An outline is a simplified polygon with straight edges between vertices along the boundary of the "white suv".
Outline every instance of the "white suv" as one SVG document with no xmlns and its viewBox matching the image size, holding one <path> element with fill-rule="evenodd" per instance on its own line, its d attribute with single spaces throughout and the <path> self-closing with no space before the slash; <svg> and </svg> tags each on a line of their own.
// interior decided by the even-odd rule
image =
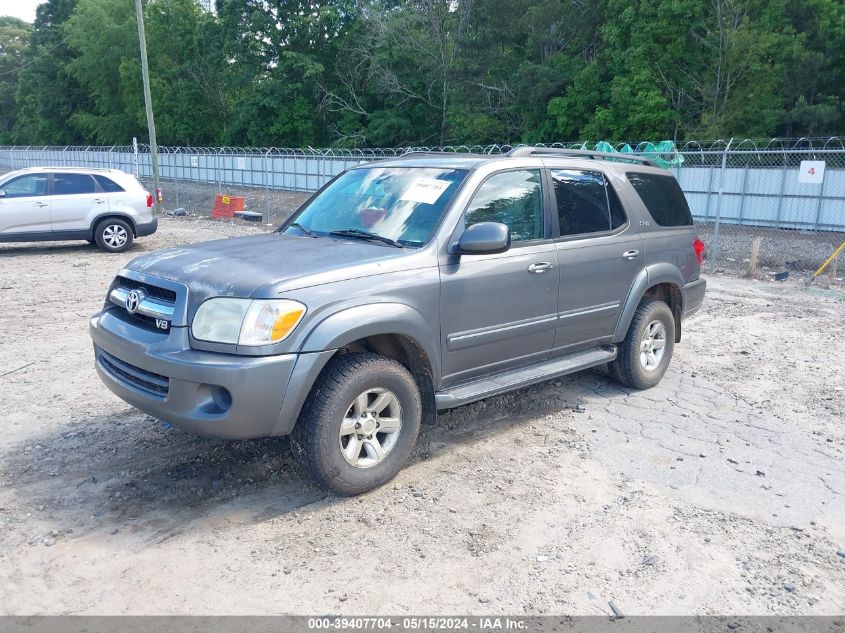
<svg viewBox="0 0 845 633">
<path fill-rule="evenodd" d="M 0 242 L 75 240 L 86 240 L 109 252 L 122 252 L 130 247 L 135 237 L 150 235 L 156 231 L 157 225 L 152 196 L 135 177 L 119 170 L 109 169 L 43 167 L 24 169 L 0 175 Z"/>
</svg>

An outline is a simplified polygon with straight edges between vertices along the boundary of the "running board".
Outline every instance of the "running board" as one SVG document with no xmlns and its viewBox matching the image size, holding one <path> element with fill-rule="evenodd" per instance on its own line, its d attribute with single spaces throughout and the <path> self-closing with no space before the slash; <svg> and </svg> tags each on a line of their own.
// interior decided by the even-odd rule
<svg viewBox="0 0 845 633">
<path fill-rule="evenodd" d="M 489 376 L 456 386 L 449 390 L 435 393 L 435 401 L 437 410 L 449 409 L 482 399 L 579 371 L 614 360 L 617 354 L 616 345 L 606 345 L 589 349 L 537 363 L 510 371 Z"/>
</svg>

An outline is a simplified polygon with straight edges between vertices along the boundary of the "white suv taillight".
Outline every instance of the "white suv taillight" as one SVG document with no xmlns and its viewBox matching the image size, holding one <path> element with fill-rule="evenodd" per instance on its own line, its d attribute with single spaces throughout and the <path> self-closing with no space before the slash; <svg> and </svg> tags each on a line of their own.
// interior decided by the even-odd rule
<svg viewBox="0 0 845 633">
<path fill-rule="evenodd" d="M 148 193 L 147 192 L 146 200 L 146 204 L 147 208 L 152 208 L 153 206 L 153 198 L 152 194 Z"/>
</svg>

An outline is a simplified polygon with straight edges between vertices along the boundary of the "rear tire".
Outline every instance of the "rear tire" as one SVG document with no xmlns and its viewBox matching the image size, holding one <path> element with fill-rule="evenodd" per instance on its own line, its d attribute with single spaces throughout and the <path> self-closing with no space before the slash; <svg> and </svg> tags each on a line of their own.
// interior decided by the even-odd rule
<svg viewBox="0 0 845 633">
<path fill-rule="evenodd" d="M 669 306 L 664 302 L 657 299 L 646 299 L 638 306 L 623 342 L 619 345 L 617 358 L 608 365 L 610 376 L 615 380 L 626 386 L 636 389 L 647 389 L 659 383 L 669 366 L 673 352 L 675 336 L 675 325 L 674 316 Z"/>
<path fill-rule="evenodd" d="M 419 432 L 422 413 L 421 397 L 415 381 L 406 368 L 394 360 L 370 353 L 339 355 L 331 359 L 318 378 L 305 403 L 291 437 L 291 445 L 295 457 L 305 472 L 323 487 L 343 495 L 358 495 L 385 484 L 399 472 L 411 454 Z"/>
<path fill-rule="evenodd" d="M 94 231 L 94 239 L 99 248 L 104 251 L 116 253 L 126 251 L 131 247 L 134 237 L 133 230 L 129 223 L 123 220 L 115 218 L 108 218 L 98 223 Z"/>
</svg>

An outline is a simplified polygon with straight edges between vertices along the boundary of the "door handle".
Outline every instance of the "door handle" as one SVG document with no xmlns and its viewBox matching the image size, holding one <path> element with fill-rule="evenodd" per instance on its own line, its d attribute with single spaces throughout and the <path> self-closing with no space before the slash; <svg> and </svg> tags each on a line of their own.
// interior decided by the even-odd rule
<svg viewBox="0 0 845 633">
<path fill-rule="evenodd" d="M 42 207 L 48 206 L 48 203 L 46 202 L 40 201 L 35 203 L 35 206 Z"/>
<path fill-rule="evenodd" d="M 624 252 L 622 256 L 624 259 L 631 260 L 636 259 L 639 255 L 639 251 L 637 250 L 631 250 Z"/>
<path fill-rule="evenodd" d="M 96 204 L 101 204 L 107 202 L 103 199 L 96 198 L 98 199 L 93 199 L 93 201 L 92 202 Z"/>
<path fill-rule="evenodd" d="M 531 264 L 528 268 L 528 271 L 532 273 L 542 273 L 552 269 L 553 265 L 549 262 L 539 262 Z"/>
</svg>

